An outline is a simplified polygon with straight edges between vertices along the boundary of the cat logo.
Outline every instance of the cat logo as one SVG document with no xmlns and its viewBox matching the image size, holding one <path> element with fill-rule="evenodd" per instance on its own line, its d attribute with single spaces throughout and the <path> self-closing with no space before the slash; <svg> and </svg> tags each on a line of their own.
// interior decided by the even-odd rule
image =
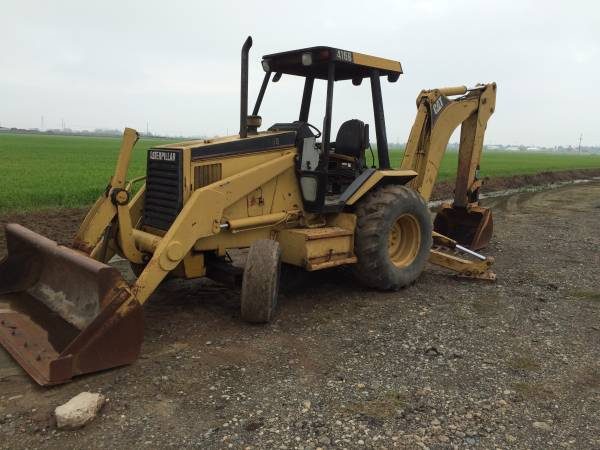
<svg viewBox="0 0 600 450">
<path fill-rule="evenodd" d="M 434 114 L 438 115 L 444 105 L 443 102 L 443 97 L 439 97 L 434 103 L 432 107 L 433 109 Z"/>
<path fill-rule="evenodd" d="M 167 161 L 172 162 L 176 160 L 176 153 L 174 152 L 154 151 L 150 151 L 149 158 L 151 160 Z"/>
<path fill-rule="evenodd" d="M 431 104 L 431 117 L 432 123 L 435 123 L 437 119 L 441 113 L 448 104 L 449 102 L 447 98 L 445 96 L 441 95 Z"/>
</svg>

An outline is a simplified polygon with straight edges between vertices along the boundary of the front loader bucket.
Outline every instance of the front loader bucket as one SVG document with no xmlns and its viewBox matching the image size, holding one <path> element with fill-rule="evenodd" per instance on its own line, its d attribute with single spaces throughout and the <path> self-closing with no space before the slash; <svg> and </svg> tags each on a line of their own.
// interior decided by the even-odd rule
<svg viewBox="0 0 600 450">
<path fill-rule="evenodd" d="M 0 342 L 39 385 L 59 384 L 69 380 L 74 376 L 128 364 L 137 359 L 143 338 L 143 316 L 140 304 L 132 297 L 127 284 L 116 269 L 97 261 L 78 251 L 62 246 L 17 224 L 8 224 L 6 230 L 8 256 L 0 262 Z"/>
<path fill-rule="evenodd" d="M 490 209 L 474 205 L 463 208 L 445 204 L 437 214 L 434 221 L 434 230 L 439 233 L 448 237 L 473 250 L 477 250 L 485 247 L 491 239 L 493 231 L 493 225 L 492 214 Z"/>
</svg>

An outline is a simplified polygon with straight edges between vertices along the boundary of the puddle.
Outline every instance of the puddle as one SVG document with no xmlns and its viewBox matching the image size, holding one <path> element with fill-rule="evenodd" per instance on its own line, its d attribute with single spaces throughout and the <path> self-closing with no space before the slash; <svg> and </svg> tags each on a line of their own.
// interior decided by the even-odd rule
<svg viewBox="0 0 600 450">
<path fill-rule="evenodd" d="M 580 179 L 557 182 L 546 184 L 507 189 L 485 193 L 480 195 L 480 199 L 503 197 L 526 192 L 537 192 L 556 189 L 570 185 L 583 184 L 600 181 L 600 177 L 593 177 L 585 179 Z M 437 200 L 428 202 L 429 209 L 439 207 L 443 203 L 451 203 L 454 199 L 446 199 L 444 200 Z"/>
</svg>

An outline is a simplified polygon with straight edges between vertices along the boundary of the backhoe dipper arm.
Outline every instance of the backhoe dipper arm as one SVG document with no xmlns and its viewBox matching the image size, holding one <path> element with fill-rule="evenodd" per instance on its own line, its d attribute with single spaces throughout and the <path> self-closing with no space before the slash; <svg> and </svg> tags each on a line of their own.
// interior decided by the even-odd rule
<svg viewBox="0 0 600 450">
<path fill-rule="evenodd" d="M 457 176 L 454 201 L 456 206 L 467 206 L 472 193 L 479 187 L 476 177 L 483 147 L 483 140 L 488 119 L 495 110 L 496 83 L 484 84 L 470 89 L 465 86 L 452 87 L 421 91 L 417 99 L 418 112 L 409 137 L 400 169 L 414 170 L 419 174 L 411 183 L 412 187 L 420 193 L 426 201 L 430 199 L 438 174 L 440 165 L 451 135 L 460 124 L 461 132 Z M 447 98 L 456 95 L 462 96 L 455 99 Z"/>
</svg>

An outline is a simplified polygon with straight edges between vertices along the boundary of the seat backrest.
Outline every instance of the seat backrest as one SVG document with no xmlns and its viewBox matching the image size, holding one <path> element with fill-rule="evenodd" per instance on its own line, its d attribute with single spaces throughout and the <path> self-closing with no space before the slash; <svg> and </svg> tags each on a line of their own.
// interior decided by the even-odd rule
<svg viewBox="0 0 600 450">
<path fill-rule="evenodd" d="M 368 142 L 365 142 L 366 135 L 365 130 L 365 124 L 361 121 L 357 119 L 354 119 L 343 122 L 338 131 L 335 143 L 335 151 L 336 153 L 354 157 L 360 160 L 363 152 L 368 145 Z"/>
</svg>

